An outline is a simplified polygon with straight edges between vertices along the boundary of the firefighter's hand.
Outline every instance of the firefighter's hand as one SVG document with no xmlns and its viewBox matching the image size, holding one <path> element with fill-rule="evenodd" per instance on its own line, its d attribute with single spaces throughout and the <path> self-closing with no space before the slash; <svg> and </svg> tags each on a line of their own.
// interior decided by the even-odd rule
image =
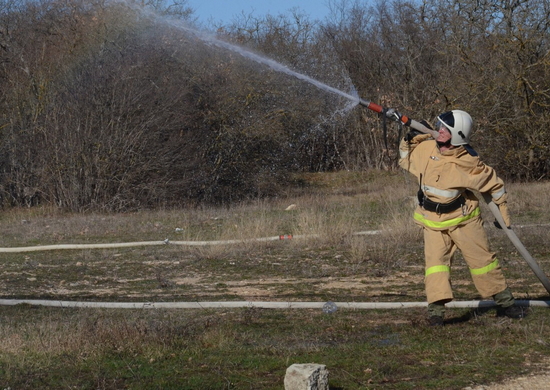
<svg viewBox="0 0 550 390">
<path fill-rule="evenodd" d="M 502 217 L 507 228 L 510 228 L 511 224 L 511 220 L 506 200 L 498 205 L 500 213 Z M 499 221 L 495 221 L 495 226 L 498 228 L 502 229 L 502 228 L 498 222 Z"/>
<path fill-rule="evenodd" d="M 393 108 L 390 108 L 385 111 L 385 113 L 386 117 L 395 121 L 400 121 L 401 119 L 401 115 L 397 110 Z"/>
<path fill-rule="evenodd" d="M 424 134 L 417 130 L 412 129 L 404 136 L 405 141 L 410 142 L 411 142 L 412 139 L 419 135 Z"/>
</svg>

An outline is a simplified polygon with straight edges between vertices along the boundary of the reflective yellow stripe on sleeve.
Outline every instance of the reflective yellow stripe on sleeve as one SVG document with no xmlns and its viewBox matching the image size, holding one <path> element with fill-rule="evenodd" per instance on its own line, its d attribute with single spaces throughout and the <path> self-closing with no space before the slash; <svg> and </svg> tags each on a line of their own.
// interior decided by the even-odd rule
<svg viewBox="0 0 550 390">
<path fill-rule="evenodd" d="M 461 216 L 456 218 L 444 221 L 439 222 L 426 219 L 422 214 L 418 213 L 414 213 L 414 219 L 420 222 L 427 227 L 436 228 L 446 228 L 458 225 L 481 214 L 480 208 L 478 207 L 469 214 L 465 216 Z"/>
<path fill-rule="evenodd" d="M 493 262 L 486 266 L 481 268 L 471 269 L 470 270 L 471 274 L 474 275 L 480 275 L 485 274 L 489 272 L 494 269 L 498 268 L 499 264 L 498 259 L 495 259 Z"/>
<path fill-rule="evenodd" d="M 427 276 L 434 273 L 442 272 L 446 272 L 450 273 L 450 267 L 445 265 L 436 265 L 438 266 L 433 266 L 426 269 L 425 274 L 425 276 Z"/>
</svg>

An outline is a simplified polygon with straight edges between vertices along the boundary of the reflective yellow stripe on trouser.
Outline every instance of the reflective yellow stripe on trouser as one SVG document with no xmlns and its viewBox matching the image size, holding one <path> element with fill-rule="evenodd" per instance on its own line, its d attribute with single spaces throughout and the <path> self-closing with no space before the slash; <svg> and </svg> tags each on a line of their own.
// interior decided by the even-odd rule
<svg viewBox="0 0 550 390">
<path fill-rule="evenodd" d="M 493 262 L 486 266 L 481 268 L 474 269 L 470 269 L 471 275 L 476 276 L 486 274 L 492 270 L 493 270 L 499 267 L 499 263 L 497 259 L 496 258 Z"/>
<path fill-rule="evenodd" d="M 430 303 L 443 300 L 446 302 L 452 300 L 453 296 L 450 284 L 450 266 L 441 264 L 442 265 L 436 265 L 426 268 L 425 273 L 425 279 L 427 290 L 426 289 L 428 301 Z M 428 288 L 428 280 L 431 287 Z"/>
<path fill-rule="evenodd" d="M 425 270 L 425 276 L 440 272 L 446 272 L 450 273 L 450 267 L 445 265 L 436 265 L 438 266 L 433 266 Z"/>
</svg>

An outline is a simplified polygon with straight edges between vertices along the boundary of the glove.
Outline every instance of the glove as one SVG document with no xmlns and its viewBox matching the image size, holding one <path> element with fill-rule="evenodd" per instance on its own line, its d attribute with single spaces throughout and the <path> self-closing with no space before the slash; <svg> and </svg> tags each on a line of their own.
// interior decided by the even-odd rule
<svg viewBox="0 0 550 390">
<path fill-rule="evenodd" d="M 404 140 L 410 143 L 415 136 L 422 134 L 420 131 L 412 129 L 405 135 Z"/>
<path fill-rule="evenodd" d="M 385 112 L 386 117 L 395 121 L 399 121 L 401 120 L 401 116 L 397 110 L 393 108 L 389 108 L 391 109 L 387 109 Z"/>
<path fill-rule="evenodd" d="M 404 137 L 405 141 L 410 142 L 416 135 L 425 134 L 415 129 L 411 129 Z M 420 123 L 421 124 L 431 130 L 433 130 L 432 126 L 425 120 L 421 120 Z"/>
<path fill-rule="evenodd" d="M 501 213 L 502 217 L 507 228 L 510 228 L 511 224 L 511 220 L 506 200 L 498 205 L 500 213 Z M 502 228 L 498 222 L 499 221 L 495 221 L 495 226 L 498 228 L 502 229 Z"/>
<path fill-rule="evenodd" d="M 508 194 L 506 191 L 504 194 L 497 199 L 493 199 L 493 201 L 499 208 L 499 210 L 505 223 L 508 228 L 511 226 L 511 222 L 510 215 L 508 209 L 507 202 Z M 502 229 L 502 226 L 497 222 L 499 221 L 495 221 L 495 223 L 494 223 L 497 228 Z"/>
</svg>

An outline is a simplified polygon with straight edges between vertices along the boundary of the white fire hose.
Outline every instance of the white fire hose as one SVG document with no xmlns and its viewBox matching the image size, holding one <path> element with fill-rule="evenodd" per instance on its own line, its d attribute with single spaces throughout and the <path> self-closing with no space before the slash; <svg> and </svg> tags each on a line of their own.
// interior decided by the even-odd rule
<svg viewBox="0 0 550 390">
<path fill-rule="evenodd" d="M 427 307 L 427 302 L 305 302 L 273 301 L 269 302 L 263 301 L 236 301 L 210 302 L 206 301 L 180 302 L 93 302 L 50 300 L 12 299 L 0 299 L 0 306 L 12 306 L 22 304 L 51 307 L 68 308 L 95 308 L 118 309 L 194 309 L 247 308 L 282 309 L 320 309 L 327 313 L 332 313 L 339 309 L 372 309 L 383 310 L 396 309 L 419 308 Z M 483 300 L 481 301 L 458 301 L 446 303 L 446 308 L 489 308 L 497 306 L 493 300 Z M 516 305 L 527 307 L 550 307 L 550 301 L 526 300 L 516 300 Z"/>
</svg>

